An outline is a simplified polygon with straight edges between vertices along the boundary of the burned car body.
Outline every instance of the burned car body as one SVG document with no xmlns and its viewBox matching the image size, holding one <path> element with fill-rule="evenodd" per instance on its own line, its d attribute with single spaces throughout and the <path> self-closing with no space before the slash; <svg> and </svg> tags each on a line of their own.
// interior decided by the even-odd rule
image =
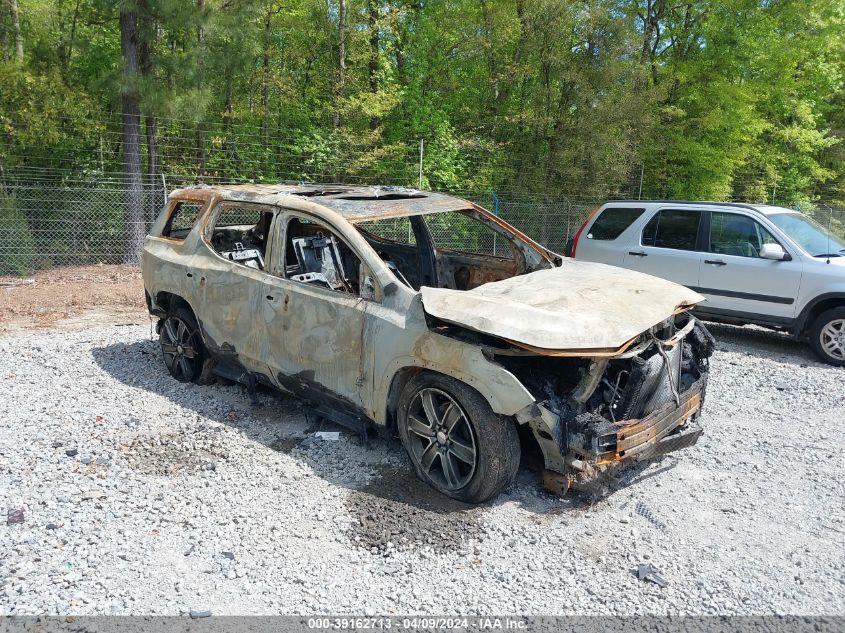
<svg viewBox="0 0 845 633">
<path fill-rule="evenodd" d="M 564 258 L 546 249 L 478 205 L 452 196 L 399 188 L 286 184 L 276 185 L 200 186 L 176 190 L 145 241 L 142 272 L 150 312 L 157 317 L 163 356 L 172 375 L 182 381 L 204 381 L 219 375 L 252 386 L 260 382 L 307 399 L 320 415 L 359 430 L 397 431 L 420 477 L 444 493 L 471 503 L 491 498 L 513 479 L 521 457 L 517 427 L 528 429 L 543 454 L 546 486 L 558 492 L 594 484 L 623 464 L 694 444 L 701 433 L 698 421 L 706 387 L 713 338 L 688 312 L 703 297 L 686 288 L 648 275 Z"/>
</svg>

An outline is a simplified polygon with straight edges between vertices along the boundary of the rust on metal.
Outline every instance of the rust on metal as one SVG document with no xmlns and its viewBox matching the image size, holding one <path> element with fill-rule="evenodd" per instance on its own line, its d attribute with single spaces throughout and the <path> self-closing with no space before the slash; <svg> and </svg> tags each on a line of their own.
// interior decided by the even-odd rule
<svg viewBox="0 0 845 633">
<path fill-rule="evenodd" d="M 543 471 L 543 484 L 545 488 L 551 492 L 560 496 L 564 496 L 568 492 L 572 485 L 572 476 L 568 474 L 564 474 L 547 469 Z"/>
<path fill-rule="evenodd" d="M 615 465 L 646 454 L 701 410 L 712 347 L 701 341 L 710 334 L 686 315 L 702 296 L 674 283 L 608 266 L 573 261 L 551 252 L 482 207 L 453 196 L 404 188 L 285 183 L 276 185 L 193 186 L 175 191 L 145 241 L 142 268 L 149 311 L 163 320 L 177 308 L 193 315 L 209 357 L 201 375 L 215 373 L 254 387 L 258 381 L 309 399 L 319 413 L 352 427 L 389 429 L 396 419 L 399 396 L 412 377 L 424 371 L 445 375 L 477 391 L 494 413 L 526 427 L 543 453 L 545 486 L 559 494 L 600 477 Z M 398 244 L 388 248 L 356 224 L 384 218 L 410 217 L 417 227 L 426 225 L 416 216 L 457 212 L 485 225 L 510 246 L 512 257 L 426 246 Z M 657 353 L 658 335 L 674 346 L 683 345 L 681 372 L 690 385 L 678 407 L 673 402 L 657 410 L 625 408 L 639 419 L 617 421 L 614 412 L 622 401 L 650 398 L 639 392 L 646 379 L 632 378 L 634 361 L 643 365 Z M 194 227 L 172 238 L 164 228 L 181 201 L 201 205 Z M 430 268 L 426 283 L 411 284 L 391 258 L 410 253 Z M 216 226 L 223 209 L 234 206 L 256 213 L 261 218 L 244 225 Z M 302 247 L 327 249 L 311 260 L 318 268 L 305 271 Z M 667 377 L 651 375 L 650 388 L 664 389 Z M 694 443 L 698 436 L 685 435 L 676 442 L 681 447 Z M 598 443 L 616 439 L 612 450 Z M 676 450 L 664 442 L 660 450 Z"/>
</svg>

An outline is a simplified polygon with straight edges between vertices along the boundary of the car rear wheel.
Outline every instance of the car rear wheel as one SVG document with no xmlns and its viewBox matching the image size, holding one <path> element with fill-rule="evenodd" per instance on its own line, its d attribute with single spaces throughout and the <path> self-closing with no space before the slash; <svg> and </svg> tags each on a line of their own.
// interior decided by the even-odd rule
<svg viewBox="0 0 845 633">
<path fill-rule="evenodd" d="M 202 373 L 206 357 L 205 350 L 196 320 L 191 312 L 183 306 L 179 306 L 162 320 L 159 331 L 159 340 L 165 364 L 170 374 L 177 380 L 181 382 L 197 382 Z"/>
<path fill-rule="evenodd" d="M 845 307 L 838 307 L 826 311 L 819 315 L 813 323 L 810 333 L 810 340 L 811 346 L 819 358 L 827 363 L 839 366 L 845 366 Z"/>
<path fill-rule="evenodd" d="M 400 398 L 397 419 L 399 435 L 419 477 L 434 488 L 451 497 L 469 503 L 480 503 L 493 497 L 513 481 L 519 465 L 520 446 L 517 432 L 513 421 L 494 413 L 487 402 L 477 391 L 454 379 L 443 375 L 425 372 L 417 375 L 407 385 Z"/>
</svg>

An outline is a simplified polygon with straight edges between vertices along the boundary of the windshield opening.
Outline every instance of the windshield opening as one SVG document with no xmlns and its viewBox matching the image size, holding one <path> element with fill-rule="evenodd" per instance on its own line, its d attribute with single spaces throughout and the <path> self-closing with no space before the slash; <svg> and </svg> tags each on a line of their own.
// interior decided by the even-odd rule
<svg viewBox="0 0 845 633">
<path fill-rule="evenodd" d="M 470 290 L 482 285 L 554 266 L 553 260 L 536 245 L 523 239 L 506 224 L 499 224 L 478 209 L 461 210 L 368 220 L 355 225 L 398 280 L 416 290 L 424 286 L 464 290 Z"/>
<path fill-rule="evenodd" d="M 839 256 L 845 256 L 845 240 L 831 232 L 825 227 L 808 217 L 799 213 L 779 213 L 768 216 L 770 220 L 803 249 L 814 257 Z"/>
</svg>

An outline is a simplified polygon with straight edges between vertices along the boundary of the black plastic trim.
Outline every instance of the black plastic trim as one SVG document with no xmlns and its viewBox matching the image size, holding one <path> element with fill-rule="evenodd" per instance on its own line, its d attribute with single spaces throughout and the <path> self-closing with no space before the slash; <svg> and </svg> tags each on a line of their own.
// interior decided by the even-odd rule
<svg viewBox="0 0 845 633">
<path fill-rule="evenodd" d="M 716 289 L 691 286 L 691 289 L 702 294 L 708 294 L 720 296 L 758 301 L 786 305 L 792 305 L 796 299 L 789 297 L 781 297 L 777 296 Z"/>
<path fill-rule="evenodd" d="M 706 310 L 696 307 L 692 312 L 697 316 L 705 320 L 711 320 L 718 321 L 723 320 L 745 324 L 756 324 L 766 326 L 784 328 L 793 328 L 797 320 L 789 317 L 781 317 L 762 315 L 750 312 L 731 310 L 712 309 Z"/>
<path fill-rule="evenodd" d="M 844 306 L 845 304 L 845 294 L 841 293 L 824 293 L 811 300 L 803 309 L 795 321 L 796 332 L 799 334 L 809 326 L 808 322 L 809 316 L 817 305 L 822 302 L 833 299 L 841 301 Z"/>
</svg>

